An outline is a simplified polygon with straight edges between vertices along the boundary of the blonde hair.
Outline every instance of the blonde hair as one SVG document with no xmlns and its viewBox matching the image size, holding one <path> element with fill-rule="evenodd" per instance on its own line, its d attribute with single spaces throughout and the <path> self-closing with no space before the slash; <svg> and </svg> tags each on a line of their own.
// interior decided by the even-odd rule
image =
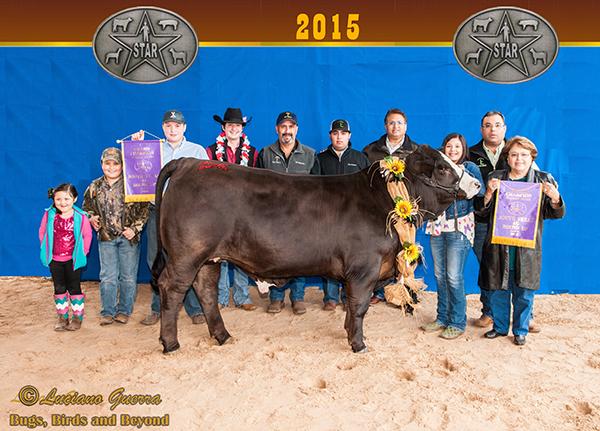
<svg viewBox="0 0 600 431">
<path fill-rule="evenodd" d="M 503 150 L 504 155 L 508 156 L 509 151 L 515 146 L 517 145 L 529 151 L 532 157 L 532 160 L 535 160 L 538 154 L 537 148 L 533 142 L 527 138 L 522 136 L 514 136 L 508 140 L 507 144 Z"/>
</svg>

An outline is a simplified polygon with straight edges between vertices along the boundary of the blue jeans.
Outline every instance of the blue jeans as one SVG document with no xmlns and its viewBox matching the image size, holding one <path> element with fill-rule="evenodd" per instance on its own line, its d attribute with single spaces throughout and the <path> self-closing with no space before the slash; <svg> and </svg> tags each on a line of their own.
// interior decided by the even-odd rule
<svg viewBox="0 0 600 431">
<path fill-rule="evenodd" d="M 248 289 L 250 284 L 254 284 L 253 280 L 242 270 L 233 264 L 225 261 L 220 264 L 220 276 L 218 284 L 218 303 L 227 306 L 229 302 L 229 289 L 232 288 L 234 304 L 237 306 L 244 304 L 251 304 L 252 302 L 250 298 Z"/>
<path fill-rule="evenodd" d="M 146 227 L 147 237 L 147 254 L 146 258 L 148 267 L 152 270 L 152 265 L 157 254 L 157 242 L 156 221 L 156 217 L 154 209 L 150 209 L 149 216 Z M 186 293 L 184 300 L 184 307 L 187 313 L 190 317 L 203 314 L 203 311 L 195 291 L 190 287 Z M 158 313 L 160 312 L 160 298 L 158 294 L 152 290 L 151 312 Z"/>
<path fill-rule="evenodd" d="M 279 301 L 284 301 L 285 297 L 285 290 L 290 289 L 290 300 L 293 302 L 304 301 L 305 285 L 305 277 L 298 277 L 291 280 L 281 287 L 271 286 L 270 291 L 270 302 Z"/>
<path fill-rule="evenodd" d="M 393 283 L 394 282 L 394 278 L 387 278 L 389 279 L 381 280 L 377 281 L 373 292 L 373 297 L 377 297 L 379 299 L 383 301 L 385 301 L 385 286 L 386 286 Z"/>
<path fill-rule="evenodd" d="M 193 288 L 189 288 L 185 295 L 183 304 L 185 309 L 186 313 L 191 317 L 204 314 L 203 310 L 195 291 Z M 152 290 L 152 294 L 151 311 L 158 314 L 160 313 L 160 297 L 157 293 Z"/>
<path fill-rule="evenodd" d="M 482 258 L 483 248 L 488 228 L 488 224 L 484 223 L 476 222 L 475 227 L 475 232 L 473 248 L 475 254 L 480 265 Z M 492 317 L 492 312 L 490 302 L 490 291 L 484 289 L 480 289 L 480 301 L 482 304 L 482 314 L 487 316 Z"/>
<path fill-rule="evenodd" d="M 466 325 L 466 299 L 464 285 L 464 267 L 471 245 L 466 236 L 460 232 L 443 232 L 438 236 L 431 236 L 431 250 L 434 262 L 434 269 L 437 287 L 438 298 L 437 307 L 437 321 L 447 327 L 454 327 L 464 332 Z"/>
<path fill-rule="evenodd" d="M 139 244 L 133 244 L 122 236 L 110 241 L 99 241 L 100 277 L 101 316 L 114 316 L 118 314 L 131 315 L 137 292 L 137 275 L 139 263 Z"/>
<path fill-rule="evenodd" d="M 323 299 L 324 303 L 331 301 L 332 302 L 339 303 L 340 297 L 340 288 L 341 290 L 341 297 L 342 303 L 346 303 L 346 298 L 345 291 L 343 283 L 336 280 L 327 278 L 323 278 L 322 280 L 324 295 Z"/>
<path fill-rule="evenodd" d="M 511 305 L 511 296 L 512 294 L 513 320 L 512 331 L 513 335 L 527 335 L 529 331 L 529 321 L 531 317 L 534 299 L 534 290 L 521 288 L 516 284 L 514 271 L 509 271 L 508 290 L 497 290 L 491 291 L 491 303 L 494 320 L 493 329 L 497 332 L 503 334 L 507 334 L 509 329 Z"/>
</svg>

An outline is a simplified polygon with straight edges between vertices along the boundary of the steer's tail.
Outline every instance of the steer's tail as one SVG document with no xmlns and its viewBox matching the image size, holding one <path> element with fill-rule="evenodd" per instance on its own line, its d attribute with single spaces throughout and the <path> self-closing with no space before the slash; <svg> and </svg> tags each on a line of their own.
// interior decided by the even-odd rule
<svg viewBox="0 0 600 431">
<path fill-rule="evenodd" d="M 154 291 L 158 293 L 158 279 L 166 264 L 167 255 L 162 245 L 160 226 L 160 220 L 162 196 L 165 184 L 169 178 L 178 167 L 179 158 L 171 161 L 164 166 L 161 170 L 157 180 L 155 194 L 155 214 L 157 246 L 157 252 L 152 267 L 152 276 L 151 285 Z"/>
</svg>

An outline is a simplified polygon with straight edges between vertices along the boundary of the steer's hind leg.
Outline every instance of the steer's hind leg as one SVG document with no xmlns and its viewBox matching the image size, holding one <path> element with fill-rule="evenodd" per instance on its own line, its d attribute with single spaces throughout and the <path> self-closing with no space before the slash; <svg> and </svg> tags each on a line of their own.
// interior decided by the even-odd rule
<svg viewBox="0 0 600 431">
<path fill-rule="evenodd" d="M 210 335 L 215 338 L 220 345 L 224 344 L 231 336 L 226 329 L 218 307 L 218 292 L 217 285 L 221 267 L 217 264 L 206 264 L 201 267 L 194 281 L 193 286 L 201 303 L 207 322 Z"/>
<path fill-rule="evenodd" d="M 175 280 L 174 273 L 172 266 L 168 264 L 159 276 L 158 284 L 161 300 L 161 308 L 160 312 L 161 316 L 160 340 L 163 345 L 163 352 L 166 353 L 177 350 L 180 346 L 177 339 L 177 318 L 180 310 L 183 304 L 183 300 L 189 284 L 179 283 Z"/>
<path fill-rule="evenodd" d="M 345 322 L 345 328 L 347 332 L 349 344 L 351 345 L 353 352 L 365 352 L 367 348 L 364 342 L 363 335 L 363 319 L 369 307 L 369 303 L 376 280 L 374 277 L 367 280 L 349 280 L 347 284 L 347 312 Z"/>
</svg>

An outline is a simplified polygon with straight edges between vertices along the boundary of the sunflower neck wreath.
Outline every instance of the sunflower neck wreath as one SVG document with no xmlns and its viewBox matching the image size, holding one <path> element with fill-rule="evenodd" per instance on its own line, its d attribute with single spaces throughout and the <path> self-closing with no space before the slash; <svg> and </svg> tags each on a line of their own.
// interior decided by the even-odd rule
<svg viewBox="0 0 600 431">
<path fill-rule="evenodd" d="M 427 287 L 422 279 L 415 279 L 414 273 L 422 254 L 423 248 L 415 242 L 416 234 L 416 224 L 423 220 L 419 212 L 418 203 L 419 199 L 411 199 L 403 180 L 404 178 L 405 162 L 397 157 L 389 156 L 380 161 L 380 173 L 386 181 L 388 192 L 394 202 L 394 208 L 389 212 L 386 222 L 386 233 L 391 233 L 392 225 L 397 232 L 401 245 L 401 250 L 396 257 L 397 278 L 395 282 L 385 287 L 385 297 L 387 301 L 401 307 L 404 311 L 404 305 L 415 306 L 416 293 Z"/>
</svg>

